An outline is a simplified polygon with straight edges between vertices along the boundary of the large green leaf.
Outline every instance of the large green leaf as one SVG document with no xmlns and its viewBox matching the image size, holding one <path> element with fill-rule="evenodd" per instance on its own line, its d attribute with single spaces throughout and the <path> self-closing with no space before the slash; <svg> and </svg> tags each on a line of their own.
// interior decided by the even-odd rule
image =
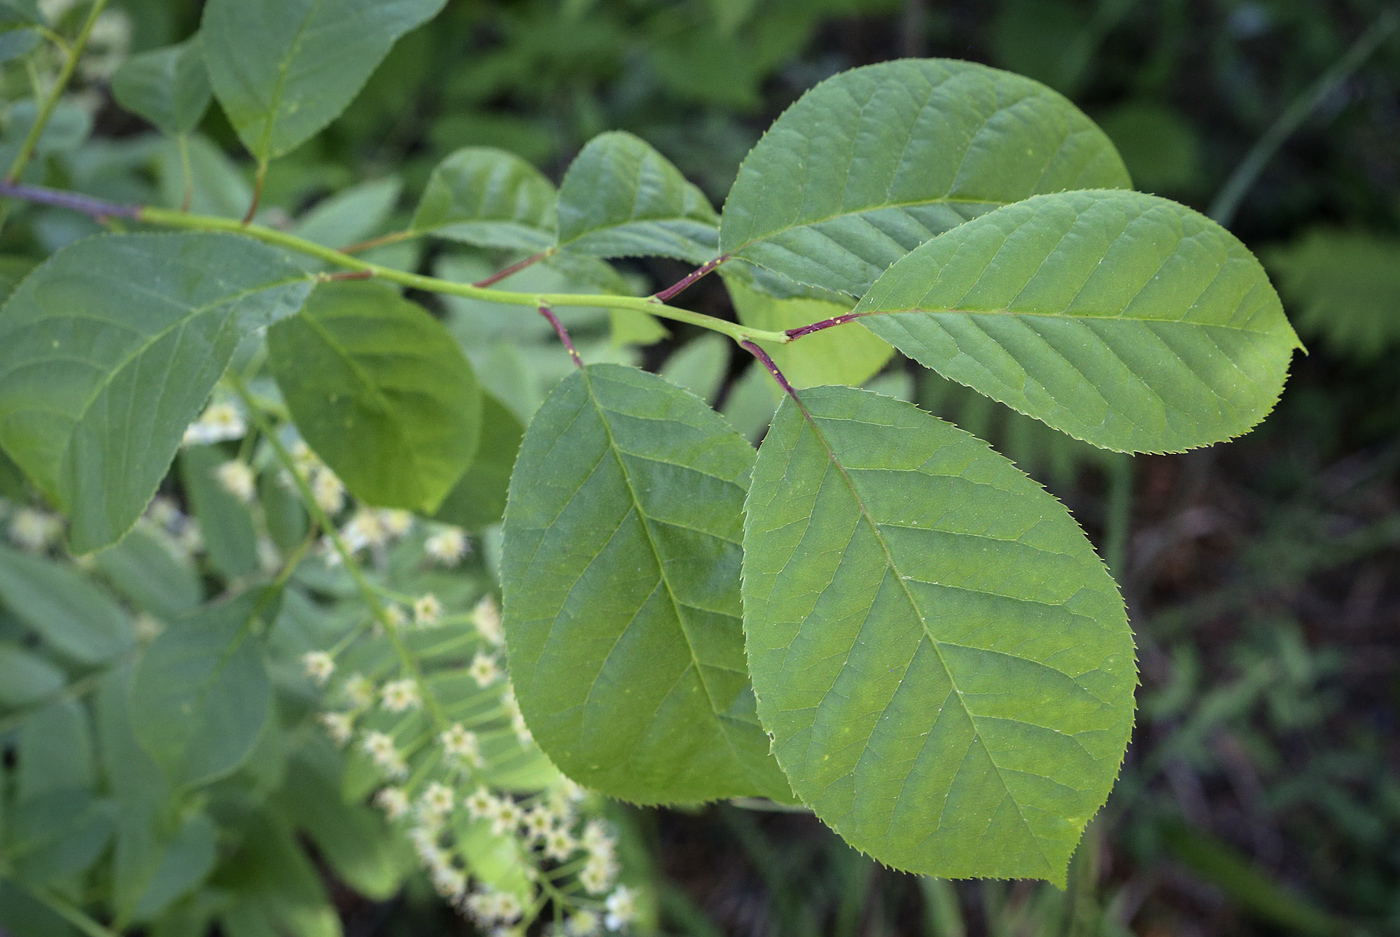
<svg viewBox="0 0 1400 937">
<path fill-rule="evenodd" d="M 348 281 L 322 284 L 312 294 L 301 313 L 276 325 L 268 334 L 268 360 L 302 436 L 356 496 L 373 505 L 411 509 L 433 513 L 472 462 L 480 437 L 481 391 L 466 357 L 448 331 L 423 308 L 404 299 L 389 285 Z"/>
<path fill-rule="evenodd" d="M 921 363 L 1071 435 L 1101 447 L 1122 451 L 1178 451 L 1238 436 L 1259 422 L 1279 399 L 1293 349 L 1301 347 L 1260 264 L 1235 237 L 1205 216 L 1165 199 L 1132 192 L 1094 191 L 1041 196 L 993 212 L 937 238 L 891 267 L 855 309 L 863 325 Z"/>
<path fill-rule="evenodd" d="M 1065 508 L 985 443 L 907 403 L 856 388 L 824 387 L 799 391 L 801 405 L 785 399 L 762 445 L 746 507 L 744 597 L 747 650 L 761 718 L 794 791 L 851 844 L 892 867 L 943 877 L 1045 878 L 1063 884 L 1069 858 L 1088 820 L 1104 802 L 1118 771 L 1132 723 L 1135 676 L 1132 638 L 1117 587 Z"/>
<path fill-rule="evenodd" d="M 34 653 L 11 641 L 0 641 L 0 707 L 19 708 L 29 706 L 55 694 L 64 687 L 67 679 L 65 673 L 44 657 Z"/>
<path fill-rule="evenodd" d="M 507 151 L 485 147 L 467 147 L 452 154 L 433 171 L 411 225 L 413 231 L 461 241 L 475 246 L 538 251 L 553 243 L 556 224 L 556 194 L 553 184 L 528 162 Z"/>
<path fill-rule="evenodd" d="M 257 610 L 263 590 L 251 590 L 235 598 L 199 610 L 175 622 L 152 643 L 134 670 L 129 693 L 129 713 L 132 729 L 141 747 L 162 767 L 175 786 L 195 785 L 222 777 L 237 768 L 251 753 L 269 715 L 271 688 L 261 650 L 251 633 L 250 620 Z"/>
<path fill-rule="evenodd" d="M 833 328 L 809 334 L 796 341 L 785 344 L 761 343 L 792 385 L 799 388 L 824 384 L 861 385 L 879 371 L 894 353 L 888 342 L 863 330 L 848 328 Z M 740 321 L 752 327 L 770 330 L 787 330 L 837 317 L 851 311 L 850 306 L 813 299 L 780 299 L 760 292 L 736 277 L 725 276 L 724 281 Z"/>
<path fill-rule="evenodd" d="M 98 664 L 111 659 L 132 645 L 133 635 L 128 616 L 108 595 L 74 570 L 72 566 L 0 546 L 0 599 L 11 612 L 39 635 L 46 644 L 64 656 L 83 665 Z"/>
<path fill-rule="evenodd" d="M 529 426 L 515 467 L 506 514 L 501 576 L 511 673 L 523 712 L 540 746 L 562 771 L 588 787 L 635 802 L 692 802 L 739 795 L 790 796 L 755 718 L 742 647 L 739 574 L 742 501 L 753 458 L 752 449 L 703 402 L 653 374 L 614 365 L 594 365 L 574 372 L 553 390 Z"/>
<path fill-rule="evenodd" d="M 188 133 L 199 125 L 209 105 L 212 93 L 199 39 L 195 37 L 180 44 L 137 54 L 126 60 L 111 77 L 112 95 L 122 107 L 144 118 L 168 134 Z"/>
<path fill-rule="evenodd" d="M 194 609 L 203 598 L 203 589 L 193 568 L 171 551 L 161 537 L 143 525 L 139 525 L 119 543 L 95 554 L 94 559 L 97 568 L 117 592 L 128 599 L 137 607 L 162 619 L 171 619 Z"/>
<path fill-rule="evenodd" d="M 0 311 L 0 443 L 53 504 L 70 514 L 72 550 L 82 554 L 115 542 L 133 525 L 166 473 L 186 427 L 197 416 L 240 341 L 255 330 L 296 311 L 311 288 L 311 280 L 280 251 L 232 234 L 100 235 L 58 251 L 23 282 Z"/>
<path fill-rule="evenodd" d="M 522 423 L 493 395 L 482 393 L 482 419 L 480 443 L 476 455 L 471 464 L 442 502 L 433 518 L 474 531 L 501 521 L 505 508 L 511 475 L 524 432 Z"/>
<path fill-rule="evenodd" d="M 860 296 L 889 265 L 921 243 L 991 209 L 1041 193 L 1088 188 L 1127 188 L 1131 181 L 1109 139 L 1063 96 L 1030 79 L 967 62 L 934 59 L 893 61 L 843 72 L 812 89 L 779 118 L 745 159 L 724 208 L 719 248 L 803 283 Z"/>
<path fill-rule="evenodd" d="M 347 107 L 399 37 L 437 15 L 446 0 L 209 0 L 204 9 L 202 27 L 205 55 L 214 91 L 242 141 L 260 162 L 283 155 L 313 136 Z"/>
<path fill-rule="evenodd" d="M 706 196 L 650 145 L 634 135 L 620 131 L 605 133 L 589 141 L 570 166 L 560 187 L 558 202 L 558 244 L 564 249 L 603 257 L 666 256 L 702 264 L 717 255 L 718 218 Z"/>
</svg>

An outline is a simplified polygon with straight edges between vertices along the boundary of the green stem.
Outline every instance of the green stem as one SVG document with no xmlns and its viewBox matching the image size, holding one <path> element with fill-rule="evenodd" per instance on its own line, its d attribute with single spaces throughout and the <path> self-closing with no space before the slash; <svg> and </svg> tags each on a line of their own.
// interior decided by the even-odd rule
<svg viewBox="0 0 1400 937">
<path fill-rule="evenodd" d="M 118 937 L 118 932 L 104 926 L 89 916 L 79 908 L 68 901 L 42 887 L 35 886 L 28 889 L 35 898 L 89 937 Z"/>
<path fill-rule="evenodd" d="M 1309 115 L 1368 59 L 1400 24 L 1400 14 L 1388 9 L 1355 42 L 1342 57 L 1313 84 L 1292 102 L 1259 139 L 1226 181 L 1207 212 L 1212 219 L 1227 227 L 1231 224 L 1240 204 L 1264 168 L 1287 138 L 1293 134 Z"/>
<path fill-rule="evenodd" d="M 736 341 L 760 341 L 782 344 L 792 340 L 785 332 L 757 329 L 688 310 L 673 307 L 653 298 L 598 294 L 533 293 L 499 290 L 402 271 L 370 262 L 276 229 L 233 219 L 200 215 L 148 206 L 139 209 L 138 219 L 147 223 L 186 230 L 219 231 L 240 234 L 312 257 L 345 269 L 366 272 L 375 277 L 415 289 L 510 305 L 526 306 L 615 308 L 642 312 L 695 325 L 724 334 Z"/>
<path fill-rule="evenodd" d="M 74 73 L 96 21 L 109 0 L 95 0 L 91 9 L 71 47 L 57 77 L 56 83 L 41 106 L 35 120 L 4 178 L 12 182 L 18 180 L 29 162 L 45 128 Z"/>
<path fill-rule="evenodd" d="M 277 456 L 278 460 L 290 475 L 313 521 L 324 531 L 374 617 L 382 626 L 403 671 L 415 681 L 428 711 L 439 729 L 447 728 L 449 722 L 440 704 L 427 685 L 416 660 L 403 641 L 397 625 L 381 601 L 373 585 L 360 567 L 356 558 L 340 536 L 332 520 L 317 502 L 308 482 L 296 468 L 296 462 L 265 417 L 260 402 L 254 397 L 241 377 L 230 371 L 227 379 Z"/>
</svg>

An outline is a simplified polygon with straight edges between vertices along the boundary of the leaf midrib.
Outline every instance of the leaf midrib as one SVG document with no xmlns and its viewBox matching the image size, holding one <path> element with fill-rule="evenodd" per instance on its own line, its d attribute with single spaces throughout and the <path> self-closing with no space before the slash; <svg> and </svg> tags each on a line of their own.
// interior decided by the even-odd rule
<svg viewBox="0 0 1400 937">
<path fill-rule="evenodd" d="M 590 401 L 604 429 L 610 451 L 613 455 L 626 485 L 633 509 L 641 521 L 648 545 L 656 562 L 659 577 L 666 590 L 697 675 L 722 738 L 736 765 L 744 777 L 748 776 L 747 768 L 721 718 L 721 714 L 705 675 L 704 666 L 697 655 L 686 626 L 682 608 L 690 608 L 679 600 L 669 580 L 665 562 L 659 550 L 650 525 L 651 520 L 644 510 L 623 457 L 623 453 L 615 439 L 603 406 L 596 396 L 588 370 L 585 366 L 579 370 Z"/>
<path fill-rule="evenodd" d="M 973 741 L 981 746 L 996 771 L 1007 797 L 1012 802 L 1025 829 L 1048 867 L 1054 867 L 1026 818 L 1017 799 L 1012 794 L 1000 767 L 981 738 L 981 728 L 977 718 L 966 705 L 953 673 L 942 652 L 941 643 L 930 633 L 926 618 L 914 597 L 877 523 L 869 512 L 858 490 L 815 420 L 796 394 L 789 394 L 790 398 L 798 409 L 828 456 L 829 463 L 835 467 L 856 505 L 861 517 L 867 524 L 885 556 L 887 567 L 895 576 L 911 608 L 919 619 L 922 631 L 932 647 L 941 667 L 948 678 L 952 693 L 957 698 L 959 706 L 977 733 Z"/>
<path fill-rule="evenodd" d="M 325 0 L 313 0 L 312 4 L 293 36 L 286 55 L 278 62 L 278 75 L 270 100 L 270 106 L 265 128 L 257 155 L 260 161 L 265 162 L 271 157 L 272 140 L 292 61 L 298 55 L 307 30 Z"/>
</svg>

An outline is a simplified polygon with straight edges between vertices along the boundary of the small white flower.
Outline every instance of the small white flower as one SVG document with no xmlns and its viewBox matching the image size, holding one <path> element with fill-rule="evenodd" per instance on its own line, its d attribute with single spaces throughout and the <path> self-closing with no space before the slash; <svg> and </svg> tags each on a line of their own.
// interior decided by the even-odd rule
<svg viewBox="0 0 1400 937">
<path fill-rule="evenodd" d="M 565 924 L 564 932 L 567 937 L 594 937 L 600 929 L 601 921 L 597 913 L 590 910 L 584 909 L 576 912 L 569 917 Z"/>
<path fill-rule="evenodd" d="M 322 712 L 318 717 L 331 739 L 339 746 L 345 745 L 353 735 L 354 724 L 352 714 L 340 712 Z"/>
<path fill-rule="evenodd" d="M 577 878 L 587 893 L 596 895 L 605 892 L 612 885 L 616 872 L 615 867 L 613 863 L 596 859 L 589 859 Z"/>
<path fill-rule="evenodd" d="M 450 567 L 456 566 L 467 552 L 468 545 L 465 533 L 461 528 L 448 527 L 428 537 L 425 543 L 425 549 L 428 555 L 441 564 Z"/>
<path fill-rule="evenodd" d="M 359 673 L 355 673 L 347 678 L 343 686 L 343 691 L 347 699 L 354 708 L 360 709 L 368 707 L 373 703 L 376 693 L 375 685 L 369 678 Z"/>
<path fill-rule="evenodd" d="M 443 610 L 441 603 L 433 593 L 427 593 L 415 600 L 413 605 L 414 621 L 420 627 L 431 627 L 438 624 Z"/>
<path fill-rule="evenodd" d="M 319 458 L 303 439 L 297 438 L 291 444 L 289 448 L 295 470 L 301 477 L 309 479 L 314 471 L 324 466 Z"/>
<path fill-rule="evenodd" d="M 247 463 L 237 460 L 229 460 L 221 464 L 215 469 L 214 474 L 220 486 L 239 500 L 245 502 L 251 502 L 255 494 L 255 474 Z"/>
<path fill-rule="evenodd" d="M 589 822 L 585 827 L 581 840 L 582 844 L 592 859 L 608 863 L 614 863 L 616 855 L 616 838 L 607 833 L 602 821 L 596 819 Z"/>
<path fill-rule="evenodd" d="M 435 888 L 442 897 L 451 900 L 459 899 L 465 894 L 467 887 L 467 879 L 465 874 L 448 863 L 433 865 L 430 874 L 431 880 Z"/>
<path fill-rule="evenodd" d="M 498 893 L 495 910 L 495 915 L 498 920 L 507 923 L 512 923 L 520 918 L 523 913 L 523 907 L 519 898 L 514 893 Z"/>
<path fill-rule="evenodd" d="M 328 468 L 321 466 L 314 472 L 311 483 L 313 497 L 317 505 L 328 515 L 332 516 L 339 513 L 345 505 L 345 488 L 339 478 Z"/>
<path fill-rule="evenodd" d="M 151 502 L 146 511 L 146 517 L 153 523 L 168 530 L 174 530 L 183 524 L 185 517 L 173 500 L 163 495 L 158 495 Z"/>
<path fill-rule="evenodd" d="M 362 508 L 355 512 L 341 531 L 341 535 L 351 551 L 358 551 L 367 547 L 382 545 L 387 542 L 388 534 L 378 513 L 370 509 Z"/>
<path fill-rule="evenodd" d="M 22 548 L 30 552 L 43 552 L 60 536 L 62 524 L 58 518 L 30 507 L 20 507 L 15 511 L 8 528 L 11 539 Z"/>
<path fill-rule="evenodd" d="M 305 673 L 318 685 L 324 685 L 334 671 L 334 661 L 329 653 L 322 651 L 312 651 L 303 654 L 301 659 Z"/>
<path fill-rule="evenodd" d="M 397 713 L 421 707 L 422 701 L 416 680 L 412 678 L 405 678 L 386 682 L 381 692 L 382 705 L 390 712 Z"/>
<path fill-rule="evenodd" d="M 542 839 L 552 830 L 554 823 L 553 813 L 544 806 L 537 806 L 525 812 L 522 819 L 522 825 L 526 836 L 532 839 Z"/>
<path fill-rule="evenodd" d="M 472 614 L 473 625 L 484 640 L 490 644 L 498 647 L 504 645 L 504 636 L 500 610 L 493 596 L 487 595 L 480 600 L 475 607 Z"/>
<path fill-rule="evenodd" d="M 406 510 L 398 509 L 386 509 L 379 512 L 380 522 L 388 537 L 397 539 L 402 537 L 411 529 L 414 519 L 412 513 Z"/>
<path fill-rule="evenodd" d="M 243 438 L 246 433 L 246 423 L 240 411 L 230 403 L 223 402 L 210 405 L 194 424 L 190 425 L 186 430 L 182 440 L 182 444 L 208 444 Z"/>
<path fill-rule="evenodd" d="M 605 903 L 607 913 L 605 921 L 608 929 L 615 931 L 621 930 L 636 919 L 637 913 L 636 897 L 634 892 L 625 886 L 619 885 L 608 897 Z"/>
<path fill-rule="evenodd" d="M 544 850 L 547 857 L 557 862 L 564 862 L 577 850 L 577 842 L 567 829 L 556 827 L 547 832 L 544 837 Z"/>
<path fill-rule="evenodd" d="M 386 814 L 390 820 L 398 820 L 407 814 L 410 809 L 410 803 L 408 797 L 402 789 L 397 787 L 385 787 L 378 792 L 375 797 L 375 802 Z"/>
<path fill-rule="evenodd" d="M 445 753 L 449 759 L 463 762 L 473 767 L 480 767 L 483 763 L 478 736 L 459 724 L 455 724 L 440 733 L 439 738 Z"/>
<path fill-rule="evenodd" d="M 466 797 L 463 804 L 472 820 L 492 817 L 496 814 L 498 801 L 485 787 L 478 787 L 476 791 Z"/>
<path fill-rule="evenodd" d="M 452 789 L 441 782 L 432 782 L 424 791 L 418 802 L 418 815 L 424 822 L 434 824 L 438 823 L 452 811 L 455 801 Z"/>
<path fill-rule="evenodd" d="M 402 756 L 398 751 L 392 737 L 382 732 L 372 731 L 366 733 L 361 743 L 362 748 L 380 769 L 390 776 L 401 777 L 407 775 L 407 766 Z"/>
<path fill-rule="evenodd" d="M 491 817 L 493 834 L 499 837 L 514 832 L 521 822 L 523 813 L 517 804 L 508 798 L 503 798 L 496 801 L 494 812 Z"/>
<path fill-rule="evenodd" d="M 495 658 L 482 652 L 478 652 L 475 656 L 467 671 L 480 688 L 485 688 L 496 682 L 500 678 L 501 673 Z"/>
</svg>

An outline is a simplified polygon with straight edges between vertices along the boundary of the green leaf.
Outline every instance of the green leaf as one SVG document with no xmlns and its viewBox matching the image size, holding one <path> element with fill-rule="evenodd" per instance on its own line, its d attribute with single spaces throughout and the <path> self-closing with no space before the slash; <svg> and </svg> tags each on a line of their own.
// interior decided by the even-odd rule
<svg viewBox="0 0 1400 937">
<path fill-rule="evenodd" d="M 505 523 L 501 577 L 511 673 L 523 712 L 538 743 L 560 769 L 585 786 L 635 802 L 692 802 L 739 795 L 789 796 L 754 716 L 742 647 L 738 574 L 742 502 L 753 457 L 751 448 L 701 401 L 653 374 L 614 365 L 594 365 L 574 372 L 551 393 L 527 429 L 511 484 Z"/>
<path fill-rule="evenodd" d="M 178 462 L 182 487 L 193 515 L 197 521 L 211 565 L 226 579 L 233 580 L 249 575 L 258 569 L 257 534 L 250 509 L 218 481 L 216 471 L 227 459 L 222 449 L 216 446 L 189 446 L 181 452 Z"/>
<path fill-rule="evenodd" d="M 9 30 L 31 25 L 43 25 L 45 21 L 37 5 L 37 0 L 0 0 L 0 30 Z"/>
<path fill-rule="evenodd" d="M 492 395 L 483 393 L 480 443 L 474 460 L 443 501 L 434 515 L 434 519 L 475 531 L 501 521 L 506 504 L 510 479 L 525 427 L 503 404 Z"/>
<path fill-rule="evenodd" d="M 173 834 L 166 837 L 154 837 L 145 864 L 134 872 L 133 878 L 139 890 L 135 894 L 135 903 L 130 909 L 130 920 L 137 922 L 151 921 L 167 909 L 169 905 L 204 881 L 213 869 L 217 854 L 217 827 L 205 813 L 194 813 L 187 816 Z M 119 838 L 130 819 L 123 815 L 119 820 Z"/>
<path fill-rule="evenodd" d="M 423 308 L 404 299 L 388 284 L 347 282 L 323 283 L 312 294 L 301 314 L 281 322 L 268 332 L 269 363 L 302 436 L 356 496 L 370 504 L 433 513 L 461 477 L 477 452 L 481 423 L 481 392 L 470 365 L 449 332 Z"/>
<path fill-rule="evenodd" d="M 203 589 L 192 567 L 174 555 L 161 537 L 143 525 L 139 525 L 119 543 L 95 554 L 94 559 L 97 568 L 115 590 L 139 608 L 165 621 L 195 609 L 203 599 Z"/>
<path fill-rule="evenodd" d="M 1030 79 L 967 62 L 935 59 L 894 61 L 845 71 L 817 86 L 779 117 L 744 161 L 725 205 L 719 248 L 803 283 L 861 296 L 890 264 L 923 242 L 991 209 L 1041 193 L 1088 188 L 1127 188 L 1131 181 L 1108 137 L 1065 98 Z"/>
<path fill-rule="evenodd" d="M 270 682 L 258 643 L 250 634 L 250 620 L 258 609 L 262 590 L 251 590 L 231 600 L 205 607 L 175 622 L 152 643 L 136 667 L 129 690 L 129 712 L 132 729 L 142 748 L 160 765 L 176 786 L 193 786 L 220 778 L 236 769 L 251 753 L 270 711 Z"/>
<path fill-rule="evenodd" d="M 264 810 L 253 814 L 245 825 L 238 851 L 223 863 L 215 879 L 216 884 L 230 893 L 233 901 L 220 908 L 220 930 L 230 937 L 337 937 L 342 933 L 338 915 L 328 899 L 320 876 L 296 838 L 289 824 L 274 811 Z"/>
<path fill-rule="evenodd" d="M 241 140 L 260 163 L 284 155 L 317 133 L 346 108 L 401 35 L 427 22 L 441 10 L 446 0 L 209 0 L 204 9 L 201 31 L 212 87 Z"/>
<path fill-rule="evenodd" d="M 411 225 L 412 230 L 483 247 L 539 251 L 553 244 L 556 224 L 556 194 L 553 184 L 528 162 L 507 151 L 485 147 L 467 147 L 452 154 L 433 171 Z"/>
<path fill-rule="evenodd" d="M 402 188 L 402 182 L 394 176 L 358 184 L 336 194 L 320 203 L 299 221 L 293 233 L 302 238 L 330 247 L 339 249 L 358 243 L 381 229 L 397 205 Z"/>
<path fill-rule="evenodd" d="M 795 388 L 828 384 L 859 386 L 880 371 L 893 354 L 893 349 L 882 339 L 866 331 L 848 328 L 831 328 L 803 336 L 800 340 L 786 344 L 760 343 Z M 723 279 L 741 323 L 752 327 L 770 330 L 786 330 L 826 320 L 850 312 L 850 306 L 811 299 L 778 299 L 753 289 L 737 278 L 727 276 Z"/>
<path fill-rule="evenodd" d="M 1314 228 L 1292 243 L 1267 249 L 1262 256 L 1276 277 L 1303 334 L 1316 335 L 1330 351 L 1367 363 L 1400 343 L 1400 238 L 1381 236 L 1364 232 Z"/>
<path fill-rule="evenodd" d="M 40 635 L 46 644 L 67 658 L 85 665 L 99 664 L 125 651 L 134 641 L 127 614 L 101 590 L 75 571 L 72 566 L 0 546 L 0 601 L 22 621 Z"/>
<path fill-rule="evenodd" d="M 746 647 L 763 726 L 774 736 L 774 752 L 798 796 L 852 845 L 894 868 L 942 877 L 1045 878 L 1063 885 L 1068 861 L 1088 820 L 1103 804 L 1116 777 L 1133 721 L 1134 648 L 1119 591 L 1065 507 L 981 441 L 905 403 L 853 388 L 823 387 L 800 391 L 801 406 L 785 399 L 760 450 L 747 505 L 743 570 Z"/>
<path fill-rule="evenodd" d="M 62 698 L 55 701 L 27 716 L 20 727 L 17 752 L 18 768 L 17 801 L 26 801 L 52 792 L 78 789 L 90 791 L 95 787 L 96 780 L 91 733 L 87 711 L 80 702 L 71 698 Z"/>
<path fill-rule="evenodd" d="M 35 654 L 12 642 L 0 642 L 0 707 L 19 708 L 31 705 L 53 695 L 63 688 L 66 683 L 65 673 L 41 655 Z"/>
<path fill-rule="evenodd" d="M 138 54 L 127 59 L 111 77 L 111 92 L 119 105 L 145 119 L 167 134 L 176 135 L 193 131 L 201 122 L 210 102 L 212 92 L 198 36 L 183 43 Z"/>
<path fill-rule="evenodd" d="M 1204 216 L 1166 199 L 1130 192 L 1096 191 L 1045 195 L 988 214 L 932 241 L 892 266 L 856 308 L 861 324 L 922 364 L 1075 437 L 1110 450 L 1142 452 L 1180 451 L 1241 435 L 1264 418 L 1280 395 L 1293 349 L 1301 347 L 1259 262 L 1233 235 Z"/>
<path fill-rule="evenodd" d="M 282 252 L 233 234 L 193 233 L 169 235 L 137 234 L 92 237 L 59 251 L 27 278 L 0 311 L 0 443 L 53 504 L 70 514 L 72 550 L 83 554 L 120 540 L 135 522 L 166 473 L 186 427 L 197 416 L 240 341 L 255 330 L 297 310 L 312 283 Z"/>
<path fill-rule="evenodd" d="M 88 790 L 71 788 L 38 795 L 25 802 L 24 809 L 16 812 L 7 834 L 6 850 L 12 861 L 12 875 L 20 881 L 41 885 L 70 881 L 92 866 L 107 848 L 115 826 L 112 801 L 95 798 Z"/>
<path fill-rule="evenodd" d="M 730 341 L 720 335 L 709 333 L 684 345 L 667 359 L 659 372 L 663 378 L 708 402 L 713 401 L 721 389 L 729 367 L 732 345 Z"/>
<path fill-rule="evenodd" d="M 649 144 L 634 135 L 619 131 L 602 134 L 589 142 L 571 164 L 560 187 L 558 202 L 558 244 L 563 249 L 603 257 L 668 256 L 701 265 L 717 255 L 718 217 L 705 195 Z"/>
</svg>

